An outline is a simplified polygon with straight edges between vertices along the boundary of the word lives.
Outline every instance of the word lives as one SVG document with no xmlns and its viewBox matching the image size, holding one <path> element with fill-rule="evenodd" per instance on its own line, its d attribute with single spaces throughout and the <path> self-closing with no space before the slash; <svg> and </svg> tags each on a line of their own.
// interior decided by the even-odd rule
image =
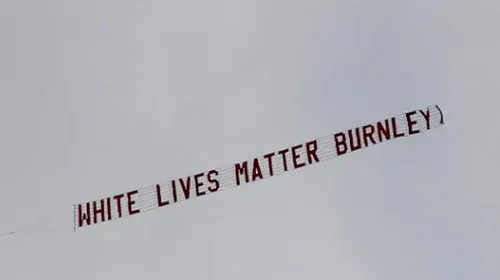
<svg viewBox="0 0 500 280">
<path fill-rule="evenodd" d="M 218 191 L 220 188 L 220 183 L 216 176 L 220 174 L 215 170 L 211 170 L 206 173 L 199 173 L 195 175 L 184 178 L 180 178 L 176 180 L 171 180 L 170 185 L 162 186 L 159 184 L 156 185 L 156 206 L 161 207 L 169 205 L 172 203 L 177 203 L 178 201 L 185 200 L 192 198 L 193 196 L 198 197 L 206 195 L 208 193 L 212 193 Z"/>
</svg>

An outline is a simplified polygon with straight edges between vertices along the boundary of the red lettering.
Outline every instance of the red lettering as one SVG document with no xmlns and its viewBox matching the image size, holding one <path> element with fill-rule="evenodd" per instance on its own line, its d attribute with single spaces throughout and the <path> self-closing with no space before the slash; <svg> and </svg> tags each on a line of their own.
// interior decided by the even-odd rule
<svg viewBox="0 0 500 280">
<path fill-rule="evenodd" d="M 343 132 L 339 132 L 334 135 L 335 142 L 337 154 L 339 156 L 345 154 L 347 151 L 346 138 L 344 133 Z M 342 148 L 344 149 L 341 149 Z"/>
<path fill-rule="evenodd" d="M 385 128 L 384 126 L 381 122 L 377 122 L 377 128 L 379 140 L 379 142 L 383 142 L 385 140 L 390 140 L 391 138 L 390 134 L 389 121 L 387 118 L 385 121 Z M 383 140 L 383 135 L 386 138 L 384 139 Z"/>
<path fill-rule="evenodd" d="M 412 116 L 418 113 L 416 111 L 412 111 L 407 113 L 406 114 L 406 119 L 408 124 L 409 132 L 410 135 L 416 134 L 420 132 L 418 129 L 415 129 L 414 131 L 414 127 L 417 123 L 417 121 L 416 120 L 412 120 L 411 117 Z"/>
<path fill-rule="evenodd" d="M 208 189 L 211 192 L 215 192 L 219 190 L 220 185 L 219 181 L 215 178 L 212 177 L 214 176 L 218 176 L 219 173 L 215 170 L 212 170 L 208 172 L 207 177 L 209 183 L 214 184 L 209 186 Z"/>
<path fill-rule="evenodd" d="M 123 217 L 122 216 L 122 211 L 121 200 L 124 196 L 124 194 L 118 194 L 120 195 L 115 195 L 114 198 L 117 202 L 117 210 L 119 218 Z"/>
<path fill-rule="evenodd" d="M 164 201 L 162 201 L 161 191 L 161 187 L 158 183 L 156 186 L 157 202 L 158 207 L 162 207 L 170 204 L 168 200 Z"/>
<path fill-rule="evenodd" d="M 366 148 L 368 145 L 368 139 L 370 139 L 372 143 L 372 144 L 376 144 L 375 139 L 374 141 L 373 135 L 375 131 L 375 127 L 372 125 L 371 124 L 363 126 L 363 134 L 364 144 Z"/>
<path fill-rule="evenodd" d="M 419 110 L 420 112 L 423 116 L 426 122 L 426 125 L 427 129 L 430 129 L 430 112 L 428 108 L 426 113 L 425 111 Z"/>
<path fill-rule="evenodd" d="M 182 191 L 183 189 L 184 196 L 186 200 L 190 198 L 190 178 L 192 177 L 187 177 L 187 181 L 185 182 L 181 177 L 179 180 L 181 185 Z"/>
<path fill-rule="evenodd" d="M 300 164 L 297 160 L 300 158 L 300 154 L 298 152 L 297 154 L 297 149 L 301 148 L 304 145 L 300 144 L 299 145 L 293 146 L 291 150 L 292 154 L 292 159 L 295 170 L 296 169 L 303 167 L 306 165 L 304 162 L 300 162 Z"/>
<path fill-rule="evenodd" d="M 400 137 L 404 136 L 404 133 L 398 133 L 396 118 L 394 116 L 391 121 L 392 121 L 393 136 L 395 139 Z"/>
<path fill-rule="evenodd" d="M 351 151 L 355 151 L 359 149 L 361 149 L 361 140 L 359 130 L 359 128 L 355 128 L 356 136 L 357 143 L 355 145 L 354 140 L 354 138 L 352 133 L 352 129 L 350 129 L 348 130 L 348 134 L 350 146 Z"/>
<path fill-rule="evenodd" d="M 274 152 L 264 155 L 264 159 L 265 157 L 268 161 L 269 172 L 270 176 L 273 176 L 274 174 L 273 172 L 272 157 L 276 154 Z"/>
<path fill-rule="evenodd" d="M 440 117 L 440 124 L 444 124 L 444 116 L 442 111 L 438 105 L 435 105 L 436 109 L 439 111 Z M 427 110 L 429 110 L 428 108 Z"/>
<path fill-rule="evenodd" d="M 94 224 L 98 222 L 97 219 L 97 218 L 100 213 L 101 219 L 101 221 L 104 222 L 105 220 L 105 210 L 104 199 L 101 199 L 100 202 L 100 208 L 97 208 L 97 204 L 96 201 L 93 201 L 93 210 Z"/>
<path fill-rule="evenodd" d="M 177 203 L 178 200 L 177 195 L 176 184 L 175 180 L 172 180 L 171 182 L 172 196 L 173 194 L 174 203 Z"/>
<path fill-rule="evenodd" d="M 129 215 L 133 215 L 139 213 L 140 213 L 140 209 L 132 209 L 132 207 L 135 203 L 135 202 L 132 198 L 132 196 L 138 193 L 138 190 L 134 190 L 127 193 L 128 205 L 128 207 Z"/>
<path fill-rule="evenodd" d="M 107 199 L 107 206 L 108 220 L 111 220 L 112 219 L 111 204 L 111 199 L 109 196 Z"/>
<path fill-rule="evenodd" d="M 246 161 L 241 164 L 237 164 L 235 165 L 235 169 L 236 181 L 237 185 L 240 185 L 240 180 L 239 175 L 245 175 L 245 182 L 249 183 L 248 169 L 248 165 L 247 161 Z"/>
<path fill-rule="evenodd" d="M 286 154 L 289 150 L 288 148 L 283 150 L 282 150 L 278 152 L 281 156 L 282 154 L 283 161 L 284 171 L 287 171 L 288 170 L 287 161 Z"/>
<path fill-rule="evenodd" d="M 312 159 L 315 158 L 313 159 L 317 162 L 319 162 L 319 159 L 316 153 L 317 153 L 317 140 L 312 140 L 314 141 L 307 142 L 306 145 L 306 150 L 309 164 L 311 164 L 313 163 Z"/>
<path fill-rule="evenodd" d="M 79 227 L 83 227 L 83 222 L 85 222 L 87 226 L 91 224 L 90 213 L 90 204 L 88 201 L 86 204 L 86 210 L 84 213 L 82 210 L 82 206 L 80 203 L 78 206 L 79 225 Z"/>
<path fill-rule="evenodd" d="M 253 162 L 252 179 L 252 181 L 255 181 L 257 179 L 263 179 L 263 177 L 260 166 L 258 159 L 259 158 L 255 158 Z"/>
<path fill-rule="evenodd" d="M 205 195 L 207 193 L 204 191 L 200 191 L 200 187 L 203 186 L 203 182 L 200 182 L 199 179 L 204 176 L 204 173 L 200 173 L 194 176 L 195 184 L 196 193 L 197 197 Z"/>
</svg>

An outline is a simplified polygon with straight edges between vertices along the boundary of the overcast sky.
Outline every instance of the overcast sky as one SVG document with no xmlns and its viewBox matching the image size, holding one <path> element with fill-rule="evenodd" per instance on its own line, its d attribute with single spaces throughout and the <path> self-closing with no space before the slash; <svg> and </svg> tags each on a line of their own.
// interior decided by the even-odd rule
<svg viewBox="0 0 500 280">
<path fill-rule="evenodd" d="M 498 126 L 500 46 L 500 1 L 421 0 L 417 1 L 258 1 L 66 1 L 5 1 L 0 1 L 0 233 L 24 228 L 34 231 L 0 238 L 0 279 L 204 279 L 225 280 L 246 279 L 441 280 L 500 279 L 500 196 L 498 174 L 499 140 Z M 73 233 L 72 204 L 134 189 L 239 161 L 316 137 L 436 103 L 444 110 L 446 125 L 425 134 L 396 141 L 241 188 Z M 37 232 L 42 228 L 55 229 L 50 233 Z"/>
</svg>

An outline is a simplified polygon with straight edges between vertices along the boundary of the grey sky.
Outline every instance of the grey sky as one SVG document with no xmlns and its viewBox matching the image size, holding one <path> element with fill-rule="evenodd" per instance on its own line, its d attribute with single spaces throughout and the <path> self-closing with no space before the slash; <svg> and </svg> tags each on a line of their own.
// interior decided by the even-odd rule
<svg viewBox="0 0 500 280">
<path fill-rule="evenodd" d="M 497 121 L 500 36 L 496 36 L 500 12 L 499 1 L 258 1 L 1 1 L 0 6 L 0 128 L 0 182 L 3 193 L 0 203 L 0 230 L 54 228 L 57 232 L 14 235 L 0 238 L 1 279 L 234 279 L 420 279 L 500 279 L 500 248 L 499 237 L 498 142 Z M 434 103 L 443 107 L 446 123 L 443 127 L 412 138 L 395 141 L 265 181 L 75 233 L 71 232 L 73 203 L 122 192 L 248 158 L 292 144 Z"/>
</svg>

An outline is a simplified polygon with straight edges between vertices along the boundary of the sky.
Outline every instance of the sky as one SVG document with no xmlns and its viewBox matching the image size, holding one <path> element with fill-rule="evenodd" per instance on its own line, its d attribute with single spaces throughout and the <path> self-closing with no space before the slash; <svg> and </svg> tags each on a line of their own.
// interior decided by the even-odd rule
<svg viewBox="0 0 500 280">
<path fill-rule="evenodd" d="M 7 279 L 218 279 L 343 279 L 347 280 L 500 279 L 500 197 L 497 159 L 500 155 L 497 111 L 499 104 L 500 36 L 495 36 L 500 20 L 500 1 L 423 0 L 419 1 L 276 1 L 150 1 L 0 1 L 0 189 L 0 233 L 15 230 L 21 233 L 0 238 L 1 277 Z M 427 133 L 381 145 L 272 179 L 81 231 L 73 233 L 73 204 L 138 188 L 249 158 L 283 147 L 431 104 L 442 106 L 446 125 Z"/>
</svg>

